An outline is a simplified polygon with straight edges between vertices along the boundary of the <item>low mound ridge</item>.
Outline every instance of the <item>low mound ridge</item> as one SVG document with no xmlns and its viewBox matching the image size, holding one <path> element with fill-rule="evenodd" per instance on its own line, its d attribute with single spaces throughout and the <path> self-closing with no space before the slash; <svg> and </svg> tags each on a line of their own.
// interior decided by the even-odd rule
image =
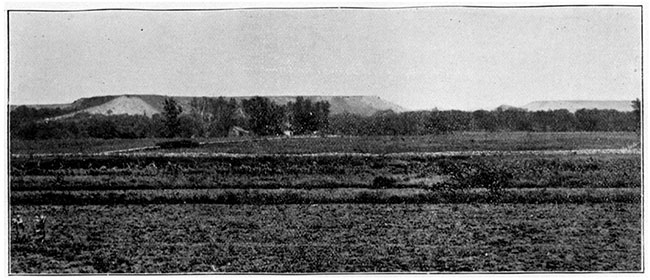
<svg viewBox="0 0 650 280">
<path fill-rule="evenodd" d="M 157 113 L 161 113 L 161 111 L 155 108 L 148 103 L 138 97 L 123 96 L 119 96 L 103 104 L 85 109 L 81 112 L 86 112 L 92 114 L 115 115 L 125 114 L 130 115 L 142 115 L 151 116 Z"/>
<path fill-rule="evenodd" d="M 521 108 L 531 111 L 539 111 L 558 110 L 565 109 L 571 112 L 575 112 L 581 109 L 618 110 L 616 111 L 627 112 L 633 110 L 631 100 L 621 100 L 599 101 L 573 100 L 569 100 L 565 101 L 538 101 L 529 103 Z"/>
<path fill-rule="evenodd" d="M 140 98 L 135 96 L 109 96 L 111 97 L 105 96 L 105 97 L 80 100 L 75 101 L 71 106 L 82 109 L 72 113 L 52 118 L 49 120 L 55 120 L 68 118 L 81 113 L 108 115 L 120 115 L 124 114 L 129 115 L 142 115 L 151 116 L 162 112 Z M 100 102 L 104 100 L 104 104 Z M 97 105 L 95 106 L 89 106 L 91 105 Z"/>
</svg>

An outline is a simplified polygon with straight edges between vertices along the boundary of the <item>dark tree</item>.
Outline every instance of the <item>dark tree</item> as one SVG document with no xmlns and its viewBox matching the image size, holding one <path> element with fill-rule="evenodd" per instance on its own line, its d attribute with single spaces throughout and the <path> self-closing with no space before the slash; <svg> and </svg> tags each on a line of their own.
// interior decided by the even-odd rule
<svg viewBox="0 0 650 280">
<path fill-rule="evenodd" d="M 364 117 L 359 115 L 348 113 L 350 112 L 345 112 L 341 114 L 334 115 L 329 119 L 328 132 L 332 134 L 349 135 L 363 135 L 362 129 L 363 130 L 362 124 Z"/>
<path fill-rule="evenodd" d="M 166 137 L 170 138 L 178 136 L 180 133 L 180 123 L 179 116 L 182 112 L 182 107 L 172 98 L 166 98 L 164 102 L 164 109 L 165 125 L 166 129 L 165 136 Z"/>
<path fill-rule="evenodd" d="M 227 136 L 229 131 L 232 127 L 236 125 L 236 118 L 235 114 L 237 109 L 237 105 L 236 100 L 232 99 L 229 101 L 222 97 L 216 99 L 212 99 L 211 104 L 210 102 L 209 110 L 212 116 L 212 121 L 209 129 L 210 135 L 215 136 Z"/>
<path fill-rule="evenodd" d="M 278 135 L 282 133 L 282 126 L 285 116 L 284 108 L 272 102 L 267 98 L 257 96 L 247 100 L 243 100 L 242 104 L 245 111 L 249 118 L 249 128 L 255 133 L 259 135 Z"/>
<path fill-rule="evenodd" d="M 477 110 L 472 113 L 473 120 L 475 125 L 478 130 L 483 130 L 491 132 L 498 130 L 498 124 L 496 116 L 491 112 L 484 110 Z"/>
<path fill-rule="evenodd" d="M 632 104 L 634 117 L 635 125 L 635 129 L 636 131 L 640 131 L 641 126 L 641 122 L 642 110 L 641 102 L 638 98 L 634 100 L 633 99 Z"/>
<path fill-rule="evenodd" d="M 202 135 L 202 125 L 200 120 L 191 115 L 183 115 L 179 117 L 179 123 L 180 125 L 178 131 L 178 136 L 185 138 L 189 138 L 194 136 L 198 136 Z"/>
<path fill-rule="evenodd" d="M 290 116 L 293 128 L 297 134 L 303 134 L 307 132 L 314 131 L 315 117 L 314 112 L 311 101 L 302 97 L 297 97 L 295 103 L 289 103 L 288 107 L 291 111 Z"/>
<path fill-rule="evenodd" d="M 197 133 L 201 136 L 208 137 L 210 136 L 209 131 L 209 127 L 211 123 L 212 119 L 212 115 L 208 111 L 209 107 L 210 99 L 206 97 L 199 98 L 195 97 L 190 102 L 191 111 L 190 114 L 191 116 L 199 126 Z"/>
<path fill-rule="evenodd" d="M 315 103 L 316 125 L 316 130 L 322 130 L 326 128 L 329 124 L 330 105 L 329 102 L 325 101 L 320 101 Z"/>
<path fill-rule="evenodd" d="M 119 138 L 120 134 L 116 125 L 113 121 L 107 118 L 97 118 L 90 124 L 87 131 L 89 136 L 93 138 L 101 138 L 106 139 Z"/>
<path fill-rule="evenodd" d="M 223 97 L 213 98 L 203 97 L 201 98 L 193 98 L 190 104 L 192 108 L 191 114 L 195 123 L 197 135 L 201 135 L 207 137 L 211 137 L 218 136 L 222 137 L 227 135 L 229 131 L 233 126 L 238 125 L 238 121 L 236 115 L 238 107 L 237 101 L 231 98 L 229 102 Z"/>
<path fill-rule="evenodd" d="M 321 101 L 313 103 L 311 100 L 298 96 L 295 102 L 291 102 L 287 104 L 288 114 L 288 118 L 295 133 L 300 134 L 306 134 L 325 129 L 329 122 L 328 118 L 329 114 L 329 102 L 325 101 Z"/>
</svg>

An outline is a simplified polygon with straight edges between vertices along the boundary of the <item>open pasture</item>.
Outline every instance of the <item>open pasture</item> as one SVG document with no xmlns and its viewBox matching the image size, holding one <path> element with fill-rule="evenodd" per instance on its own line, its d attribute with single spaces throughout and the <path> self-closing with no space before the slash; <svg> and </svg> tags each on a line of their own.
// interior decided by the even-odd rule
<svg viewBox="0 0 650 280">
<path fill-rule="evenodd" d="M 458 132 L 449 134 L 418 136 L 379 136 L 303 137 L 289 138 L 283 137 L 269 138 L 226 138 L 196 139 L 197 142 L 210 143 L 197 148 L 187 149 L 173 149 L 174 152 L 190 151 L 195 152 L 247 153 L 288 154 L 336 152 L 347 153 L 378 153 L 461 151 L 498 150 L 506 151 L 517 150 L 561 150 L 584 149 L 614 149 L 627 148 L 640 142 L 639 135 L 633 132 L 467 132 Z M 167 140 L 163 139 L 113 139 L 109 140 L 95 139 L 61 140 L 23 140 L 11 139 L 10 150 L 12 154 L 102 153 L 103 152 L 150 146 Z"/>
</svg>

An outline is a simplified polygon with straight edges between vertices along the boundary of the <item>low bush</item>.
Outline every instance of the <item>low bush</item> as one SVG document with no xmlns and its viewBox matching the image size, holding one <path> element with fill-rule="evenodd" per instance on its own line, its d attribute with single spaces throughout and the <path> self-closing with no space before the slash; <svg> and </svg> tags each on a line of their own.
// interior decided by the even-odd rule
<svg viewBox="0 0 650 280">
<path fill-rule="evenodd" d="M 507 170 L 503 166 L 491 160 L 476 160 L 474 161 L 460 161 L 446 162 L 443 166 L 444 171 L 450 175 L 450 180 L 446 183 L 448 188 L 454 190 L 458 190 L 478 188 L 487 189 L 492 196 L 496 197 L 502 194 L 503 189 L 511 187 L 514 176 L 511 171 Z"/>
<path fill-rule="evenodd" d="M 373 187 L 378 188 L 390 188 L 395 187 L 396 184 L 398 180 L 396 178 L 384 176 L 378 176 L 373 179 L 373 184 L 372 182 Z"/>
</svg>

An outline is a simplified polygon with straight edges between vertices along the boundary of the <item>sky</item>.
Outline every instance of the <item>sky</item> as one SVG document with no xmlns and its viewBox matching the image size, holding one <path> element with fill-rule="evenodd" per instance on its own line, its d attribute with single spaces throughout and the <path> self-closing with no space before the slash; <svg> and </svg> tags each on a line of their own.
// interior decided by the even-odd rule
<svg viewBox="0 0 650 280">
<path fill-rule="evenodd" d="M 411 110 L 444 109 L 492 109 L 503 104 L 518 106 L 541 100 L 630 100 L 641 97 L 641 9 L 637 7 L 470 8 L 461 7 L 431 7 L 406 9 L 274 9 L 194 11 L 9 12 L 9 104 L 43 104 L 68 103 L 83 97 L 123 94 L 157 94 L 181 96 L 327 95 L 375 95 Z"/>
</svg>

